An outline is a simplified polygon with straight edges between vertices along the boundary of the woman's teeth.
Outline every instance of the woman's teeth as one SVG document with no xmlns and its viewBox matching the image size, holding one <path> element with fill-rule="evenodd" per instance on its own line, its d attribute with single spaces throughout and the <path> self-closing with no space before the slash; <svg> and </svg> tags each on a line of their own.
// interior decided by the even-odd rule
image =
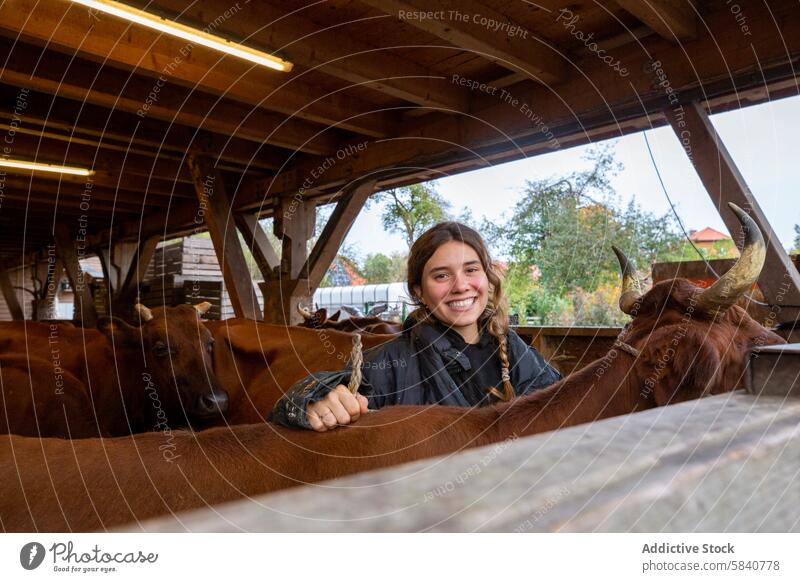
<svg viewBox="0 0 800 582">
<path fill-rule="evenodd" d="M 446 304 L 452 309 L 464 309 L 472 306 L 476 299 L 477 298 L 473 297 L 468 299 L 460 300 L 449 302 Z"/>
</svg>

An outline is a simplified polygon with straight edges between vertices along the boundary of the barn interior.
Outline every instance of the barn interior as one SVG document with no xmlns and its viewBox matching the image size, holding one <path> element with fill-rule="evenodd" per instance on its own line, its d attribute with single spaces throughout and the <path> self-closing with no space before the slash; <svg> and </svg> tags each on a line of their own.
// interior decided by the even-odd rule
<svg viewBox="0 0 800 582">
<path fill-rule="evenodd" d="M 88 2 L 9 0 L 0 6 L 0 38 L 5 56 L 0 81 L 3 97 L 4 166 L 0 192 L 2 235 L 0 281 L 8 319 L 47 319 L 55 264 L 63 266 L 75 290 L 76 318 L 91 326 L 98 316 L 95 301 L 82 281 L 81 258 L 97 256 L 102 264 L 108 309 L 124 316 L 139 295 L 138 287 L 158 242 L 190 233 L 209 231 L 236 317 L 296 323 L 296 306 L 312 296 L 366 199 L 377 191 L 671 124 L 732 234 L 738 226 L 726 203 L 730 200 L 749 210 L 768 239 L 767 264 L 759 284 L 768 302 L 783 305 L 777 321 L 796 319 L 800 302 L 800 279 L 710 122 L 707 115 L 798 94 L 795 67 L 800 51 L 800 21 L 792 1 L 723 3 L 652 1 L 438 2 L 434 10 L 419 0 L 352 0 L 237 3 L 213 0 L 191 4 L 163 0 L 127 3 L 160 17 L 265 53 L 290 70 L 280 71 L 127 21 Z M 315 248 L 306 251 L 317 206 L 337 204 Z M 11 167 L 12 162 L 67 166 L 90 172 L 86 175 Z M 277 254 L 268 243 L 257 219 L 269 217 L 283 248 Z M 255 258 L 264 281 L 256 285 L 245 265 L 243 245 Z"/>
<path fill-rule="evenodd" d="M 800 314 L 800 277 L 709 119 L 709 115 L 799 94 L 800 16 L 794 0 L 717 2 L 656 0 L 438 0 L 327 0 L 206 1 L 128 0 L 124 3 L 56 0 L 6 0 L 0 4 L 2 153 L 0 168 L 0 319 L 43 320 L 53 318 L 52 303 L 62 268 L 74 294 L 76 322 L 93 327 L 100 313 L 129 316 L 159 242 L 207 231 L 236 317 L 285 324 L 298 322 L 297 305 L 308 303 L 365 203 L 375 192 L 668 125 L 673 129 L 735 241 L 741 227 L 727 203 L 745 208 L 766 238 L 766 262 L 758 283 L 774 323 L 795 322 Z M 510 445 L 508 454 L 481 450 L 348 478 L 338 489 L 303 488 L 131 527 L 134 531 L 340 531 L 344 530 L 541 531 L 746 531 L 757 520 L 767 530 L 797 530 L 796 492 L 797 404 L 796 365 L 775 377 L 775 360 L 791 352 L 765 349 L 754 391 L 776 396 L 770 401 L 751 394 L 724 395 L 593 423 L 594 441 L 579 426 Z M 537 346 L 547 353 L 572 341 L 586 362 L 613 345 L 619 329 L 579 329 L 541 334 Z M 156 22 L 196 31 L 191 40 L 126 20 L 112 10 L 144 11 Z M 469 502 L 436 503 L 436 490 L 479 465 L 483 476 L 458 485 L 458 495 Z M 336 205 L 318 241 L 308 250 L 318 207 Z M 95 257 L 105 288 L 99 300 L 86 282 L 89 257 Z M 200 44 L 210 36 L 261 60 L 256 62 Z M 259 220 L 269 217 L 281 252 L 271 246 Z M 246 260 L 252 254 L 261 276 L 256 284 Z M 411 497 L 408 477 L 418 484 Z"/>
</svg>

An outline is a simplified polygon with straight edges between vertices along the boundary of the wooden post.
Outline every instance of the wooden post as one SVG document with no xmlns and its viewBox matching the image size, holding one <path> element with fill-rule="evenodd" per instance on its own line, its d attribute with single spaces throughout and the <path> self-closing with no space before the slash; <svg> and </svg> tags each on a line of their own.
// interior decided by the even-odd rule
<svg viewBox="0 0 800 582">
<path fill-rule="evenodd" d="M 748 212 L 760 228 L 766 243 L 766 257 L 765 264 L 758 281 L 759 288 L 772 308 L 776 322 L 793 321 L 800 315 L 800 276 L 747 185 L 731 156 L 712 124 L 702 105 L 696 102 L 686 107 L 665 109 L 664 113 L 689 157 L 711 198 L 737 245 L 741 248 L 741 226 L 735 215 L 727 206 L 727 202 L 733 202 Z"/>
<path fill-rule="evenodd" d="M 274 233 L 282 242 L 282 251 L 278 275 L 266 280 L 261 286 L 264 298 L 264 312 L 265 320 L 275 324 L 288 325 L 299 323 L 301 319 L 297 311 L 297 306 L 302 303 L 308 303 L 313 293 L 309 288 L 306 263 L 308 259 L 307 244 L 313 233 L 316 212 L 314 203 L 296 196 L 281 196 L 276 201 L 273 217 Z"/>
<path fill-rule="evenodd" d="M 38 321 L 45 319 L 52 319 L 56 317 L 55 308 L 55 299 L 63 272 L 63 264 L 56 254 L 56 249 L 54 243 L 47 247 L 46 257 L 36 263 L 36 277 L 40 285 L 35 302 L 33 318 Z"/>
<path fill-rule="evenodd" d="M 351 184 L 342 194 L 338 203 L 310 254 L 306 252 L 308 239 L 313 235 L 314 213 L 308 202 L 297 197 L 284 197 L 279 200 L 275 210 L 275 234 L 282 238 L 283 248 L 279 280 L 265 281 L 262 287 L 265 299 L 265 318 L 270 321 L 287 325 L 299 323 L 301 319 L 296 307 L 302 303 L 309 304 L 314 293 L 338 252 L 355 219 L 370 195 L 375 192 L 376 180 L 364 182 Z"/>
<path fill-rule="evenodd" d="M 344 192 L 315 245 L 308 260 L 306 268 L 312 293 L 316 290 L 337 254 L 343 242 L 353 223 L 366 202 L 369 196 L 375 192 L 376 179 L 358 184 L 354 184 Z"/>
<path fill-rule="evenodd" d="M 274 269 L 279 266 L 280 260 L 277 255 L 260 224 L 255 213 L 239 213 L 235 215 L 236 225 L 246 244 L 253 256 L 265 281 L 269 280 L 274 274 Z"/>
<path fill-rule="evenodd" d="M 238 237 L 232 214 L 230 201 L 227 195 L 221 175 L 208 157 L 191 155 L 188 160 L 197 195 L 223 275 L 224 282 L 236 316 L 257 320 L 262 318 L 251 276 Z"/>
<path fill-rule="evenodd" d="M 114 244 L 108 260 L 108 266 L 104 266 L 104 271 L 109 280 L 110 314 L 132 321 L 136 320 L 134 307 L 139 295 L 139 290 L 160 239 L 157 235 L 136 241 L 122 241 Z M 105 257 L 109 254 L 107 246 L 100 258 L 105 263 Z"/>
<path fill-rule="evenodd" d="M 8 308 L 13 320 L 24 320 L 24 312 L 18 298 L 16 291 L 13 287 L 6 265 L 0 265 L 0 288 Z"/>
<path fill-rule="evenodd" d="M 63 264 L 74 293 L 75 318 L 81 321 L 85 327 L 95 327 L 97 323 L 97 315 L 92 295 L 79 262 L 79 256 L 75 248 L 75 244 L 66 225 L 60 223 L 55 226 L 54 234 L 56 251 Z"/>
</svg>

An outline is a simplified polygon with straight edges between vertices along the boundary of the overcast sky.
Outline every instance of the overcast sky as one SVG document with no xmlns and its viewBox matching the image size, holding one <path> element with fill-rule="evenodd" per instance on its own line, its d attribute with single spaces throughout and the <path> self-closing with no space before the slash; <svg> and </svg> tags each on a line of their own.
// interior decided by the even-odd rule
<svg viewBox="0 0 800 582">
<path fill-rule="evenodd" d="M 800 223 L 800 199 L 798 177 L 800 162 L 800 96 L 713 116 L 713 122 L 784 246 L 790 249 L 794 239 L 794 225 Z M 482 217 L 496 220 L 510 213 L 521 194 L 525 181 L 562 175 L 588 166 L 582 159 L 587 147 L 578 147 L 437 180 L 438 189 L 452 205 L 456 214 L 468 207 L 479 224 Z M 668 192 L 676 204 L 678 213 L 687 229 L 701 229 L 708 226 L 727 233 L 724 225 L 672 130 L 667 126 L 648 132 L 648 138 Z M 615 147 L 617 160 L 626 167 L 613 181 L 623 206 L 633 197 L 641 207 L 660 215 L 670 210 L 646 149 L 643 134 L 639 133 L 609 141 Z M 380 220 L 380 208 L 374 205 L 359 216 L 345 243 L 355 244 L 362 258 L 368 253 L 406 251 L 401 236 L 385 233 Z"/>
</svg>

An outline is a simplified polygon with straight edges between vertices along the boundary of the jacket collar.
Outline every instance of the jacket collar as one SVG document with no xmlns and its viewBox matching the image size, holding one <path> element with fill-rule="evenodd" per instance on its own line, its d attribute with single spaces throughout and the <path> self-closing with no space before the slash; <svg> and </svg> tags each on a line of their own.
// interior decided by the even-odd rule
<svg viewBox="0 0 800 582">
<path fill-rule="evenodd" d="M 468 357 L 464 353 L 464 349 L 468 345 L 457 331 L 449 327 L 432 317 L 421 319 L 414 317 L 408 317 L 404 323 L 403 332 L 411 335 L 420 351 L 432 349 L 441 356 L 445 369 L 457 364 L 464 371 L 471 371 L 471 364 Z M 478 345 L 483 346 L 493 338 L 482 329 Z"/>
</svg>

